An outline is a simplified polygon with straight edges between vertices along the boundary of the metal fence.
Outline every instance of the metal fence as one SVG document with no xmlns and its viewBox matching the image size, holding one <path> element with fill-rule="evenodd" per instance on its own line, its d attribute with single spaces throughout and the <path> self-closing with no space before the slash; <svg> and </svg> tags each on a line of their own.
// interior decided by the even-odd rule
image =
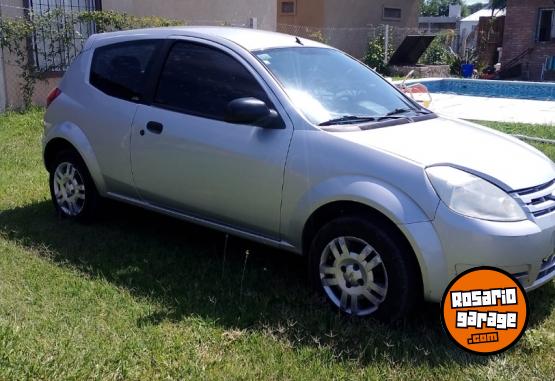
<svg viewBox="0 0 555 381">
<path fill-rule="evenodd" d="M 437 34 L 438 32 L 430 33 L 429 29 L 401 27 L 388 25 L 370 25 L 363 27 L 354 28 L 324 27 L 323 28 L 283 24 L 277 24 L 277 31 L 280 32 L 323 42 L 342 50 L 357 58 L 363 58 L 367 51 L 368 46 L 368 42 L 383 35 L 384 51 L 395 50 L 403 41 L 409 35 L 422 35 Z M 451 48 L 455 51 L 459 51 L 459 39 L 456 31 L 450 31 L 452 37 Z M 387 60 L 388 56 L 383 59 Z"/>
<path fill-rule="evenodd" d="M 53 15 L 52 23 L 38 25 L 33 35 L 31 52 L 38 70 L 42 72 L 65 70 L 75 57 L 82 49 L 85 41 L 95 31 L 94 24 L 90 22 L 80 22 L 76 16 L 81 12 L 95 10 L 95 0 L 29 0 L 29 9 L 28 16 L 31 21 L 37 16 L 44 16 L 55 10 L 64 10 Z M 60 39 L 64 40 L 63 44 Z"/>
</svg>

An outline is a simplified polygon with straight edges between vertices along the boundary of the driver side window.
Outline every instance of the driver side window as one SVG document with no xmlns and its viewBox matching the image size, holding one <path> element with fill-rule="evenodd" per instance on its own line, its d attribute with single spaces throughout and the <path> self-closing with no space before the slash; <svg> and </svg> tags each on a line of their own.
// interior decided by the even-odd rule
<svg viewBox="0 0 555 381">
<path fill-rule="evenodd" d="M 229 102 L 238 98 L 251 97 L 257 98 L 265 102 L 271 108 L 270 103 L 265 92 L 244 66 L 229 55 L 217 49 L 192 42 L 177 42 L 172 47 L 162 71 L 154 101 L 157 105 L 185 113 L 218 120 L 224 120 L 226 109 Z"/>
</svg>

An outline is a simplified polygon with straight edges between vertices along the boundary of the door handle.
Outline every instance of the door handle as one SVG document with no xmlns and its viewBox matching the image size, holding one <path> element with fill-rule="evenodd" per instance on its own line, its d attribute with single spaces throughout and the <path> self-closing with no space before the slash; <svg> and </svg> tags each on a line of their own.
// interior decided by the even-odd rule
<svg viewBox="0 0 555 381">
<path fill-rule="evenodd" d="M 146 128 L 151 132 L 157 134 L 161 134 L 163 130 L 163 124 L 162 124 L 158 122 L 151 121 L 147 123 Z"/>
</svg>

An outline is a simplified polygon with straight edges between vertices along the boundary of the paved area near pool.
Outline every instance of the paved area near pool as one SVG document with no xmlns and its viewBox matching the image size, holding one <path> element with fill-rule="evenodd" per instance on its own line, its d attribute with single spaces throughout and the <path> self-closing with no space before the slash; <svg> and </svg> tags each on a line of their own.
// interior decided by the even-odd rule
<svg viewBox="0 0 555 381">
<path fill-rule="evenodd" d="M 544 101 L 519 99 L 482 97 L 433 93 L 432 95 L 433 99 L 429 108 L 435 112 L 448 116 L 465 119 L 494 121 L 509 122 L 516 122 L 538 124 L 550 124 L 555 126 L 555 101 Z"/>
</svg>

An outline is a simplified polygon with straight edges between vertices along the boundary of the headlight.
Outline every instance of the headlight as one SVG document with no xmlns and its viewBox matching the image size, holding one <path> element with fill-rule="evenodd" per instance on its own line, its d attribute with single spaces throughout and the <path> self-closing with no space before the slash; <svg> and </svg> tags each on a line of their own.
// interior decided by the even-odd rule
<svg viewBox="0 0 555 381">
<path fill-rule="evenodd" d="M 448 166 L 439 166 L 435 167 L 431 167 L 426 170 L 428 177 L 441 200 L 452 210 L 465 216 L 486 220 L 495 221 L 502 221 L 506 222 L 519 221 L 527 219 L 526 215 L 520 205 L 511 196 L 501 189 L 487 181 L 471 174 Z"/>
</svg>

